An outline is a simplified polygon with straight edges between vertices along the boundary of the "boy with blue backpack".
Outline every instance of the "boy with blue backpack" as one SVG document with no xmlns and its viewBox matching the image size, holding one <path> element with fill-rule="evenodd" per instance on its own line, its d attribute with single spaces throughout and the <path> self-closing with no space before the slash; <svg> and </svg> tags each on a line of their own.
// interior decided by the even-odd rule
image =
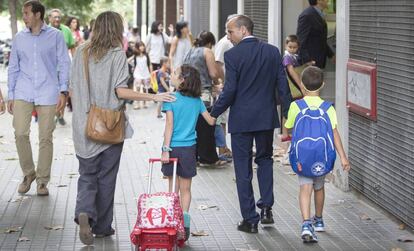
<svg viewBox="0 0 414 251">
<path fill-rule="evenodd" d="M 319 96 L 320 91 L 324 86 L 322 70 L 314 66 L 309 66 L 303 72 L 301 78 L 301 84 L 305 92 L 304 98 L 291 103 L 287 120 L 285 124 L 286 128 L 293 128 L 292 141 L 289 153 L 289 157 L 292 168 L 298 175 L 300 188 L 299 201 L 303 220 L 301 236 L 304 242 L 317 242 L 317 237 L 315 232 L 325 232 L 322 214 L 325 196 L 324 185 L 325 176 L 333 169 L 337 150 L 340 157 L 342 166 L 345 171 L 350 171 L 350 165 L 342 145 L 339 133 L 337 129 L 337 121 L 336 112 L 332 104 L 326 101 L 322 100 Z M 314 190 L 315 214 L 311 219 L 310 210 L 312 193 Z"/>
</svg>

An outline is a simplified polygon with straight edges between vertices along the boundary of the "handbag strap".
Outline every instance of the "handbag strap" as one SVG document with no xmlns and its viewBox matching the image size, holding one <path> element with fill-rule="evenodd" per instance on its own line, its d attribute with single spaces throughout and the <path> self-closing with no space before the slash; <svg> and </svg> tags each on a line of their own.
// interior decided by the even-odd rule
<svg viewBox="0 0 414 251">
<path fill-rule="evenodd" d="M 89 64 L 89 50 L 83 52 L 83 58 L 84 72 L 87 84 L 88 95 L 89 105 L 89 110 L 91 106 L 91 102 L 90 85 L 90 81 Z M 87 50 L 87 48 L 84 49 Z"/>
<path fill-rule="evenodd" d="M 92 104 L 91 100 L 90 81 L 89 61 L 89 51 L 85 52 L 83 52 L 84 70 L 84 72 L 87 84 L 89 103 L 89 110 Z M 124 111 L 126 107 L 126 101 L 124 100 L 122 105 L 120 109 L 118 110 L 123 111 Z"/>
</svg>

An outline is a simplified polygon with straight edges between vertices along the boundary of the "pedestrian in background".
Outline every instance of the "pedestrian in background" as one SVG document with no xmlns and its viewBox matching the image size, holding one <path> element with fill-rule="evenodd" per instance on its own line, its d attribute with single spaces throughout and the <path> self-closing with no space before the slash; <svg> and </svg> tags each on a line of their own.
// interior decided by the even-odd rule
<svg viewBox="0 0 414 251">
<path fill-rule="evenodd" d="M 231 150 L 227 147 L 226 136 L 227 132 L 228 114 L 228 109 L 217 118 L 217 124 L 215 129 L 216 145 L 218 147 L 219 157 L 222 160 L 232 161 L 232 154 Z M 231 42 L 225 34 L 218 42 L 215 46 L 214 49 L 215 60 L 218 67 L 219 73 L 220 71 L 219 84 L 218 93 L 217 91 L 216 97 L 222 92 L 225 76 L 224 53 L 233 48 L 233 44 Z M 236 14 L 228 15 L 225 26 L 226 27 L 228 21 L 234 17 L 238 15 Z"/>
<path fill-rule="evenodd" d="M 274 203 L 273 186 L 273 142 L 274 128 L 280 127 L 276 107 L 276 91 L 278 91 L 284 107 L 283 113 L 286 118 L 291 99 L 279 49 L 272 45 L 259 41 L 253 34 L 254 24 L 248 16 L 238 15 L 228 21 L 227 26 L 228 38 L 235 46 L 224 54 L 224 58 L 226 70 L 226 77 L 223 91 L 214 105 L 210 115 L 216 118 L 230 107 L 229 122 L 229 131 L 231 135 L 231 141 L 239 202 L 243 219 L 238 225 L 238 230 L 249 233 L 258 233 L 258 221 L 263 225 L 274 224 L 272 209 Z M 253 173 L 252 165 L 253 153 L 253 141 L 256 145 L 256 151 L 255 162 L 258 166 L 257 175 L 260 192 L 260 198 L 255 205 L 252 183 Z M 256 211 L 256 206 L 261 209 L 260 216 Z"/>
<path fill-rule="evenodd" d="M 62 12 L 58 9 L 53 9 L 49 11 L 49 25 L 61 31 L 64 37 L 66 45 L 69 50 L 68 52 L 71 58 L 73 55 L 76 43 L 71 31 L 70 28 L 65 25 L 61 23 L 62 17 Z M 56 115 L 56 122 L 59 122 L 60 125 L 65 125 L 66 123 L 64 116 L 65 109 L 63 109 L 58 113 Z"/>
<path fill-rule="evenodd" d="M 133 76 L 134 80 L 133 86 L 133 90 L 142 93 L 148 93 L 150 86 L 150 61 L 146 51 L 145 45 L 142 41 L 135 44 L 133 51 L 134 55 L 129 59 L 130 63 L 134 64 Z M 147 109 L 146 101 L 135 101 L 133 109 L 140 109 L 142 106 Z"/>
<path fill-rule="evenodd" d="M 162 56 L 160 60 L 160 69 L 156 72 L 156 76 L 158 85 L 158 93 L 162 93 L 169 92 L 170 90 L 170 66 L 168 57 Z M 162 118 L 161 109 L 163 104 L 161 102 L 157 104 L 157 118 Z"/>
<path fill-rule="evenodd" d="M 88 40 L 90 33 L 90 27 L 89 29 L 88 25 L 84 25 L 82 31 L 84 41 Z"/>
<path fill-rule="evenodd" d="M 176 34 L 173 38 L 171 44 L 169 55 L 170 63 L 172 71 L 179 67 L 183 64 L 183 61 L 185 56 L 192 47 L 192 42 L 191 35 L 189 30 L 188 23 L 184 21 L 180 22 L 177 22 L 176 27 Z"/>
<path fill-rule="evenodd" d="M 66 23 L 66 24 L 70 29 L 72 33 L 73 38 L 75 42 L 74 48 L 72 49 L 76 50 L 76 46 L 77 47 L 82 43 L 84 42 L 83 37 L 83 35 L 80 30 L 80 26 L 79 19 L 78 19 L 75 17 L 69 17 Z M 72 111 L 72 104 L 71 99 L 72 98 L 68 97 L 67 106 L 70 112 Z"/>
<path fill-rule="evenodd" d="M 288 80 L 291 84 L 290 88 L 291 94 L 293 99 L 301 99 L 303 96 L 303 91 L 301 87 L 301 83 L 300 76 L 302 70 L 303 72 L 304 67 L 312 65 L 316 62 L 312 61 L 308 62 L 302 66 L 299 62 L 299 54 L 298 56 L 299 43 L 298 39 L 296 35 L 288 35 L 285 40 L 285 51 L 282 62 L 285 69 L 286 75 Z M 286 119 L 282 117 L 282 133 L 281 142 L 291 141 L 291 137 L 288 132 L 288 129 L 284 126 Z"/>
<path fill-rule="evenodd" d="M 86 137 L 86 128 L 88 112 L 92 103 L 105 109 L 118 110 L 125 105 L 124 99 L 135 100 L 171 101 L 175 99 L 168 93 L 154 95 L 135 92 L 127 88 L 127 83 L 129 76 L 127 59 L 125 53 L 122 49 L 123 43 L 123 19 L 117 12 L 108 11 L 100 14 L 95 21 L 92 38 L 79 47 L 75 54 L 71 69 L 70 88 L 72 92 L 73 106 L 72 126 L 73 130 L 73 138 L 76 155 L 79 161 L 79 170 L 78 189 L 75 213 L 75 222 L 80 225 L 79 236 L 83 244 L 90 245 L 94 242 L 93 234 L 98 237 L 112 236 L 115 232 L 112 227 L 115 185 L 123 146 L 123 142 L 116 144 L 104 144 L 93 141 Z M 131 126 L 126 118 L 125 123 L 125 138 L 129 138 L 134 134 Z"/>
<path fill-rule="evenodd" d="M 139 28 L 137 27 L 133 27 L 132 29 L 131 27 L 131 31 L 128 37 L 128 41 L 129 43 L 133 43 L 134 45 L 140 42 L 141 42 L 141 38 L 139 34 Z"/>
<path fill-rule="evenodd" d="M 55 128 L 54 118 L 56 114 L 64 109 L 67 95 L 70 61 L 63 34 L 58 30 L 46 25 L 44 21 L 45 8 L 39 1 L 31 0 L 23 3 L 23 20 L 26 26 L 23 30 L 16 34 L 13 43 L 8 73 L 8 112 L 13 115 L 13 126 L 15 130 L 16 146 L 24 178 L 23 182 L 19 185 L 18 192 L 23 194 L 29 192 L 32 181 L 37 180 L 37 195 L 49 195 L 47 185 L 50 179 L 51 167 L 53 155 L 53 132 Z M 33 159 L 30 138 L 30 130 L 31 116 L 33 109 L 38 113 L 39 137 L 39 155 L 36 171 Z"/>
<path fill-rule="evenodd" d="M 213 101 L 213 94 L 214 82 L 217 82 L 219 77 L 219 71 L 215 61 L 214 55 L 212 48 L 216 43 L 214 35 L 208 31 L 202 31 L 194 41 L 194 47 L 192 47 L 185 57 L 184 63 L 192 66 L 198 70 L 200 74 L 202 93 L 201 98 L 209 111 L 211 108 Z M 200 115 L 197 125 L 197 150 L 198 160 L 201 165 L 210 165 L 221 166 L 227 163 L 226 161 L 219 160 L 216 149 L 215 138 L 215 126 L 210 126 Z"/>
<path fill-rule="evenodd" d="M 310 6 L 301 13 L 298 18 L 297 30 L 296 34 L 299 40 L 299 52 L 300 64 L 305 64 L 311 61 L 315 61 L 315 66 L 324 69 L 326 64 L 326 57 L 330 58 L 334 56 L 334 52 L 330 48 L 327 43 L 327 25 L 323 11 L 324 9 L 328 8 L 328 0 L 308 0 Z"/>
<path fill-rule="evenodd" d="M 62 12 L 58 9 L 53 9 L 51 10 L 50 10 L 48 15 L 49 21 L 49 25 L 61 31 L 64 37 L 64 39 L 68 49 L 70 50 L 71 55 L 73 55 L 73 48 L 75 47 L 76 43 L 75 39 L 74 39 L 70 28 L 67 26 L 61 23 L 63 16 Z"/>
<path fill-rule="evenodd" d="M 90 39 L 92 35 L 93 28 L 95 21 L 95 19 L 91 19 L 89 23 L 89 29 L 86 29 L 86 33 L 84 29 L 83 33 L 84 31 L 84 39 L 85 41 Z"/>
<path fill-rule="evenodd" d="M 83 34 L 80 30 L 80 23 L 78 18 L 74 17 L 69 17 L 66 23 L 66 27 L 67 25 L 70 29 L 72 34 L 72 36 L 75 42 L 74 48 L 78 47 L 80 44 L 84 42 L 83 38 Z"/>
<path fill-rule="evenodd" d="M 161 67 L 160 62 L 162 56 L 168 56 L 167 44 L 171 42 L 171 38 L 167 34 L 163 32 L 163 24 L 159 21 L 154 21 L 151 26 L 151 30 L 149 35 L 148 35 L 145 43 L 146 45 L 147 52 L 150 58 L 151 64 L 151 72 L 157 70 Z M 170 29 L 171 34 L 174 31 Z"/>
</svg>

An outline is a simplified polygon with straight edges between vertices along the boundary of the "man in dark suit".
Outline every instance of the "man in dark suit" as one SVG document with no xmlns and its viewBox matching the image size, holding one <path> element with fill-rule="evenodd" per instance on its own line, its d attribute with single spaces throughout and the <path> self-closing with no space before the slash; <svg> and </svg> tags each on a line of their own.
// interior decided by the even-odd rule
<svg viewBox="0 0 414 251">
<path fill-rule="evenodd" d="M 226 27 L 228 39 L 236 46 L 224 53 L 224 59 L 226 72 L 224 88 L 210 114 L 216 118 L 230 106 L 228 129 L 231 134 L 231 140 L 236 177 L 236 181 L 240 207 L 243 219 L 238 226 L 238 230 L 250 233 L 257 233 L 259 219 L 263 225 L 274 223 L 272 212 L 272 207 L 274 202 L 273 189 L 273 138 L 274 128 L 279 127 L 279 122 L 276 107 L 276 91 L 278 91 L 284 108 L 283 115 L 287 118 L 287 112 L 291 101 L 291 97 L 282 63 L 280 52 L 276 47 L 260 41 L 252 35 L 253 31 L 253 23 L 249 17 L 243 15 L 239 15 L 229 20 Z M 261 210 L 260 215 L 256 212 L 256 208 L 252 184 L 253 169 L 252 171 L 253 140 L 256 144 L 256 153 L 255 162 L 258 166 L 257 173 L 260 195 L 257 205 Z"/>
<path fill-rule="evenodd" d="M 311 61 L 315 61 L 315 66 L 321 68 L 325 68 L 327 57 L 331 58 L 334 54 L 331 50 L 327 43 L 327 24 L 325 20 L 325 15 L 322 11 L 328 7 L 328 0 L 309 0 L 310 6 L 299 15 L 296 35 L 298 36 L 299 42 L 299 57 L 302 65 Z"/>
</svg>

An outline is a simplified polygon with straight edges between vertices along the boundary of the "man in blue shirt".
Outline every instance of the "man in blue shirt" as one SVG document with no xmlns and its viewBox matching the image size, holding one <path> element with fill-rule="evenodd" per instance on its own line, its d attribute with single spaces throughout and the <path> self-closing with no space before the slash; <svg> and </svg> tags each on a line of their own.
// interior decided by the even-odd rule
<svg viewBox="0 0 414 251">
<path fill-rule="evenodd" d="M 17 34 L 13 41 L 8 71 L 8 112 L 13 115 L 13 125 L 15 132 L 16 146 L 20 163 L 24 176 L 23 182 L 19 185 L 18 192 L 25 193 L 29 191 L 32 181 L 37 180 L 37 195 L 48 195 L 47 183 L 50 179 L 50 173 L 53 154 L 53 132 L 55 128 L 54 118 L 56 113 L 64 109 L 66 102 L 70 62 L 68 50 L 61 32 L 54 28 L 48 26 L 43 22 L 45 10 L 44 6 L 38 1 L 31 0 L 24 3 L 23 8 L 23 18 L 26 28 Z M 30 132 L 31 114 L 34 108 L 37 112 L 39 125 L 39 153 L 37 170 L 35 171 L 30 140 Z"/>
</svg>

